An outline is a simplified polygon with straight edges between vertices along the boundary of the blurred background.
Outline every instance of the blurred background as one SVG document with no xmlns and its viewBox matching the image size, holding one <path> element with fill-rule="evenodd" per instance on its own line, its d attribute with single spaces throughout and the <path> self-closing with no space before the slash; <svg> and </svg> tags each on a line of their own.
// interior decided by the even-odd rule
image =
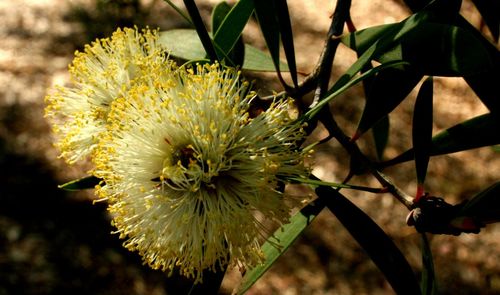
<svg viewBox="0 0 500 295">
<path fill-rule="evenodd" d="M 43 115 L 44 97 L 51 86 L 68 83 L 67 67 L 76 51 L 97 37 L 109 36 L 118 26 L 158 27 L 163 30 L 186 27 L 186 23 L 164 1 L 154 0 L 36 0 L 0 1 L 0 294 L 175 294 L 183 282 L 142 265 L 138 255 L 123 249 L 117 236 L 109 234 L 113 229 L 104 203 L 92 204 L 93 192 L 69 192 L 58 190 L 57 185 L 84 175 L 89 168 L 86 164 L 68 166 L 61 160 L 52 145 L 53 137 Z M 247 294 L 393 294 L 392 290 L 376 267 L 331 214 L 325 210 L 291 248 Z M 438 278 L 443 294 L 500 294 L 500 226 L 491 224 L 478 235 L 438 236 L 431 237 Z M 432 158 L 426 183 L 431 194 L 445 197 L 448 202 L 455 203 L 471 196 L 498 180 L 500 169 L 500 156 L 489 148 Z M 304 73 L 311 71 L 321 51 L 334 3 L 326 0 L 289 0 L 299 68 Z M 346 192 L 350 199 L 371 216 L 394 239 L 418 274 L 421 266 L 419 234 L 405 224 L 406 209 L 390 196 Z M 434 132 L 488 111 L 460 78 L 438 78 L 435 85 Z M 358 29 L 402 20 L 411 13 L 398 0 L 354 1 L 351 9 L 353 21 Z M 345 152 L 333 141 L 317 148 L 315 175 L 329 181 L 341 181 L 348 171 Z M 410 125 L 415 93 L 398 107 L 391 117 L 391 136 L 387 156 L 391 158 L 411 146 Z M 332 108 L 343 128 L 352 133 L 363 105 L 362 89 L 354 88 L 333 104 Z M 414 168 L 410 162 L 385 171 L 401 188 L 413 195 L 416 187 Z M 273 74 L 250 74 L 264 94 L 280 88 Z M 335 61 L 334 78 L 339 76 L 355 59 L 354 54 L 341 47 Z M 473 25 L 489 34 L 483 27 L 480 15 L 469 1 L 464 1 L 461 12 Z M 246 41 L 260 48 L 265 48 L 256 24 L 247 26 L 244 37 Z M 230 294 L 241 276 L 234 269 L 225 278 L 220 294 Z M 197 2 L 204 18 L 209 20 L 211 8 L 219 1 L 205 0 Z M 370 179 L 358 179 L 355 183 L 376 186 L 376 182 Z M 289 190 L 293 194 L 310 194 L 303 187 Z M 326 134 L 319 128 L 312 136 L 320 138 Z M 362 147 L 370 144 L 369 135 L 361 140 Z M 172 1 L 181 7 L 183 1 Z"/>
</svg>

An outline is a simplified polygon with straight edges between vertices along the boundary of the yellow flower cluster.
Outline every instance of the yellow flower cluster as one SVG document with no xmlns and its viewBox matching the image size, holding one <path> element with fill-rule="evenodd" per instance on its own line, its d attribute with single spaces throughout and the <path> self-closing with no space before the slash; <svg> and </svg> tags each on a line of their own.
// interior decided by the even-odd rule
<svg viewBox="0 0 500 295">
<path fill-rule="evenodd" d="M 97 145 L 99 138 L 106 129 L 106 123 L 110 105 L 115 99 L 124 97 L 133 84 L 141 82 L 151 71 L 171 71 L 174 63 L 167 58 L 165 51 L 158 43 L 158 32 L 147 29 L 140 31 L 136 29 L 125 28 L 116 30 L 110 38 L 97 40 L 90 45 L 86 45 L 83 52 L 75 52 L 75 58 L 69 67 L 72 87 L 59 87 L 45 98 L 46 102 L 46 116 L 51 121 L 54 131 L 58 136 L 57 146 L 61 151 L 61 156 L 70 163 L 86 158 L 93 152 Z"/>
<path fill-rule="evenodd" d="M 71 70 L 76 86 L 72 88 L 59 88 L 57 94 L 49 97 L 47 111 L 51 118 L 62 117 L 67 122 L 54 124 L 63 136 L 59 144 L 63 156 L 72 162 L 90 154 L 95 165 L 92 174 L 104 180 L 96 189 L 98 196 L 108 202 L 114 225 L 128 249 L 138 252 L 152 268 L 170 272 L 176 269 L 184 275 L 201 282 L 203 269 L 215 270 L 229 266 L 253 266 L 264 260 L 258 240 L 270 233 L 255 216 L 256 211 L 281 224 L 287 222 L 292 205 L 279 188 L 280 182 L 288 177 L 301 177 L 307 175 L 308 170 L 304 165 L 305 153 L 296 145 L 305 136 L 301 126 L 289 116 L 289 100 L 275 102 L 267 109 L 255 116 L 249 114 L 250 105 L 255 96 L 247 82 L 243 82 L 238 71 L 218 65 L 198 65 L 193 68 L 175 66 L 156 43 L 156 33 L 148 31 L 142 33 L 126 28 L 114 34 L 111 40 L 101 40 L 76 57 Z"/>
</svg>

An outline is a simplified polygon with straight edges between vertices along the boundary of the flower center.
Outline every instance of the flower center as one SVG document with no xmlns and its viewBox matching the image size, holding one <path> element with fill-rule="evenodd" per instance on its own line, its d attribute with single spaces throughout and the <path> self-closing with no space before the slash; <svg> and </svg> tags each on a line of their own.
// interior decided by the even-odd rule
<svg viewBox="0 0 500 295">
<path fill-rule="evenodd" d="M 200 166 L 200 159 L 197 159 L 195 150 L 193 149 L 192 145 L 188 145 L 182 148 L 181 148 L 174 153 L 173 156 L 172 162 L 175 164 L 179 165 L 186 169 L 188 169 L 194 165 L 196 165 Z"/>
<path fill-rule="evenodd" d="M 194 148 L 192 144 L 188 144 L 176 149 L 170 156 L 164 160 L 163 167 L 161 174 L 158 178 L 151 179 L 152 181 L 162 183 L 157 187 L 163 187 L 164 185 L 175 190 L 188 190 L 194 192 L 200 189 L 215 189 L 214 181 L 218 175 L 218 169 L 210 159 L 204 159 L 201 153 Z"/>
</svg>

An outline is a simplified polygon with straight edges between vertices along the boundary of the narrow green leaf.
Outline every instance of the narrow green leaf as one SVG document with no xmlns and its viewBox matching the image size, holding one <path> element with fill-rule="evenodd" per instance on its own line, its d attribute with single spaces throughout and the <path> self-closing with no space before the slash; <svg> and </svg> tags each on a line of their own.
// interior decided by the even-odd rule
<svg viewBox="0 0 500 295">
<path fill-rule="evenodd" d="M 389 115 L 386 115 L 379 120 L 372 128 L 372 134 L 374 142 L 376 155 L 379 161 L 382 161 L 384 152 L 388 142 L 389 138 L 389 134 L 390 124 Z M 385 98 L 379 96 L 382 91 L 379 91 L 379 95 L 377 95 L 377 92 L 373 91 L 377 76 L 379 78 L 387 72 L 382 73 L 382 72 L 377 75 L 363 80 L 363 86 L 365 93 L 365 99 L 368 100 L 369 99 L 382 100 Z M 350 172 L 354 173 L 354 175 L 358 175 L 357 170 L 352 168 L 363 166 L 364 165 L 357 165 L 355 162 L 355 158 L 352 158 L 350 163 L 351 165 Z M 362 70 L 361 72 L 365 72 L 373 68 L 372 64 L 367 64 Z M 395 85 L 391 85 L 390 89 L 396 88 Z"/>
<path fill-rule="evenodd" d="M 290 246 L 323 209 L 325 205 L 319 200 L 315 200 L 298 212 L 290 219 L 290 223 L 283 226 L 274 233 L 273 237 L 269 238 L 273 242 L 267 241 L 262 247 L 262 251 L 264 252 L 266 259 L 264 263 L 246 272 L 244 276 L 241 284 L 238 289 L 238 294 L 244 294 L 273 264 Z"/>
<path fill-rule="evenodd" d="M 458 16 L 462 1 L 463 0 L 403 0 L 410 8 L 413 12 L 422 11 L 426 11 L 433 15 L 433 20 L 437 22 L 450 22 Z"/>
<path fill-rule="evenodd" d="M 298 84 L 297 75 L 297 71 L 295 55 L 293 36 L 292 27 L 287 4 L 286 0 L 275 0 L 276 4 L 278 22 L 280 30 L 281 39 L 286 58 L 286 60 L 290 70 L 290 74 L 294 85 L 296 88 Z"/>
<path fill-rule="evenodd" d="M 170 0 L 162 0 L 165 2 L 171 7 L 181 16 L 190 24 L 194 26 L 194 25 L 189 17 L 176 5 Z"/>
<path fill-rule="evenodd" d="M 464 205 L 458 214 L 458 216 L 463 216 L 472 217 L 479 221 L 483 223 L 487 223 L 500 222 L 500 182 L 496 182 L 496 183 L 487 188 L 476 195 L 469 201 Z"/>
<path fill-rule="evenodd" d="M 418 83 L 422 79 L 422 75 L 407 67 L 406 69 L 396 68 L 388 69 L 379 73 L 372 81 L 370 89 L 368 88 L 366 104 L 363 110 L 354 138 L 356 139 L 380 121 L 396 108 L 407 96 Z"/>
<path fill-rule="evenodd" d="M 387 280 L 397 294 L 405 295 L 420 294 L 420 290 L 419 285 L 411 268 L 404 256 L 391 239 L 372 219 L 336 190 L 325 186 L 321 186 L 316 189 L 316 193 L 329 209 L 339 220 L 343 225 L 366 252 L 385 276 Z"/>
<path fill-rule="evenodd" d="M 350 76 L 346 74 L 340 78 L 335 87 L 335 92 L 329 91 L 327 96 L 318 103 L 311 108 L 303 115 L 303 119 L 307 121 L 311 120 L 314 116 L 318 114 L 322 107 L 329 103 L 334 98 L 341 94 L 352 86 L 363 80 L 376 74 L 379 72 L 388 68 L 401 66 L 406 64 L 406 62 L 399 62 L 395 61 L 395 62 L 386 63 L 365 72 L 359 76 L 351 80 L 346 80 L 346 78 L 350 78 Z"/>
<path fill-rule="evenodd" d="M 202 19 L 198 9 L 194 0 L 183 0 L 186 8 L 190 16 L 196 31 L 202 44 L 205 51 L 211 61 L 219 60 L 213 43 Z"/>
<path fill-rule="evenodd" d="M 420 72 L 425 75 L 444 76 L 469 76 L 474 74 L 483 73 L 493 68 L 493 62 L 489 56 L 487 51 L 484 47 L 474 35 L 463 29 L 456 26 L 445 24 L 427 23 L 423 23 L 419 28 L 414 30 L 405 37 L 398 46 L 383 54 L 379 59 L 382 62 L 395 59 L 408 61 L 412 65 Z"/>
<path fill-rule="evenodd" d="M 382 38 L 384 34 L 388 34 L 400 25 L 400 23 L 389 24 L 381 25 L 370 27 L 366 29 L 360 30 L 350 34 L 345 35 L 340 39 L 343 44 L 355 50 L 359 55 L 363 53 L 378 40 Z"/>
<path fill-rule="evenodd" d="M 469 76 L 464 77 L 464 79 L 474 91 L 476 94 L 489 110 L 499 118 L 500 118 L 500 99 L 498 99 L 499 94 L 498 89 L 498 81 L 500 81 L 500 71 L 497 70 L 500 68 L 500 52 L 497 47 L 483 36 L 482 33 L 469 23 L 466 19 L 459 15 L 454 24 L 472 34 L 484 47 L 486 49 L 488 58 L 492 60 L 493 66 L 485 71 Z"/>
<path fill-rule="evenodd" d="M 423 264 L 421 283 L 422 295 L 433 295 L 438 294 L 437 282 L 436 281 L 434 267 L 433 257 L 429 241 L 425 233 L 421 233 L 422 241 L 422 266 Z"/>
<path fill-rule="evenodd" d="M 500 126 L 500 120 L 495 117 L 491 113 L 487 113 L 468 120 L 449 128 L 441 132 L 433 137 L 430 155 L 433 156 L 452 153 L 481 147 L 500 144 L 500 134 L 498 131 L 498 126 Z M 414 150 L 412 149 L 407 151 L 391 160 L 384 162 L 379 165 L 382 167 L 387 167 L 414 159 Z"/>
<path fill-rule="evenodd" d="M 87 176 L 89 177 L 84 177 L 79 179 L 73 180 L 58 186 L 58 188 L 63 189 L 69 191 L 75 191 L 87 189 L 92 189 L 97 185 L 100 183 L 101 179 L 98 178 L 93 176 Z"/>
<path fill-rule="evenodd" d="M 227 2 L 223 1 L 222 1 L 215 6 L 212 11 L 211 21 L 212 25 L 212 31 L 213 31 L 217 32 L 224 20 L 224 19 L 227 15 L 231 9 L 231 7 Z"/>
<path fill-rule="evenodd" d="M 375 147 L 378 159 L 381 160 L 383 159 L 383 155 L 388 142 L 389 136 L 390 123 L 389 116 L 387 115 L 383 117 L 373 126 L 372 133 L 374 140 Z"/>
<path fill-rule="evenodd" d="M 493 114 L 500 119 L 500 98 L 499 100 L 500 92 L 498 86 L 498 81 L 500 81 L 500 71 L 498 70 L 500 67 L 500 62 L 498 62 L 496 68 L 484 73 L 475 74 L 464 78 L 464 79 L 489 110 Z"/>
<path fill-rule="evenodd" d="M 473 34 L 464 29 L 453 25 L 437 23 L 421 22 L 419 26 L 407 34 L 393 47 L 389 48 L 375 58 L 380 62 L 385 62 L 395 60 L 403 60 L 407 61 L 420 73 L 425 75 L 444 76 L 469 76 L 475 74 L 481 73 L 493 68 L 493 62 L 484 46 L 481 43 Z M 374 43 L 386 32 L 398 24 L 393 24 L 374 27 L 359 31 L 342 38 L 342 42 L 351 47 L 356 49 L 358 53 L 364 52 L 369 45 Z"/>
<path fill-rule="evenodd" d="M 275 66 L 276 71 L 280 72 L 279 63 L 280 59 L 279 57 L 280 53 L 279 24 L 276 16 L 277 12 L 274 1 L 254 1 L 255 8 L 255 12 L 257 19 L 265 40 Z"/>
<path fill-rule="evenodd" d="M 413 15 L 401 22 L 382 29 L 381 35 L 381 37 L 377 39 L 365 50 L 354 64 L 348 69 L 344 75 L 347 78 L 341 79 L 335 84 L 342 83 L 341 80 L 347 79 L 348 80 L 357 73 L 371 60 L 375 59 L 386 51 L 394 47 L 401 39 L 420 25 L 428 20 L 430 16 L 427 12 L 421 12 Z M 330 91 L 331 92 L 335 91 L 340 86 L 334 85 Z M 349 35 L 354 38 L 354 35 Z M 354 42 L 357 44 L 360 42 Z M 357 48 L 359 49 L 359 44 Z"/>
<path fill-rule="evenodd" d="M 423 83 L 420 89 L 416 99 L 413 116 L 412 132 L 413 146 L 415 157 L 415 162 L 418 185 L 423 185 L 426 176 L 432 145 L 433 106 L 433 81 L 432 77 L 428 77 Z M 423 190 L 417 193 L 417 198 L 423 194 Z"/>
<path fill-rule="evenodd" d="M 483 18 L 491 33 L 495 42 L 498 43 L 499 39 L 500 29 L 500 1 L 482 0 L 471 0 L 477 8 Z"/>
<path fill-rule="evenodd" d="M 337 188 L 354 189 L 354 190 L 365 191 L 375 193 L 379 193 L 384 189 L 378 188 L 367 187 L 340 183 L 327 182 L 315 179 L 305 178 L 291 177 L 293 178 L 287 178 L 287 180 L 293 183 L 301 183 L 308 184 L 314 187 L 321 186 L 325 186 Z"/>
<path fill-rule="evenodd" d="M 244 50 L 243 42 L 241 38 L 241 35 L 244 28 L 254 10 L 253 0 L 240 0 L 231 9 L 226 2 L 221 2 L 214 11 L 213 16 L 214 41 L 218 46 L 226 55 L 231 56 L 233 51 L 238 48 L 237 44 L 240 43 L 239 49 Z M 241 60 L 242 62 L 243 52 L 241 52 Z"/>
<path fill-rule="evenodd" d="M 472 25 L 462 16 L 458 12 L 462 0 L 456 0 L 452 1 L 448 0 L 432 1 L 428 0 L 424 1 L 418 0 L 403 0 L 413 11 L 419 11 L 425 4 L 431 2 L 426 9 L 431 10 L 435 7 L 442 7 L 439 9 L 433 9 L 439 11 L 445 17 L 436 18 L 437 22 L 447 22 L 455 25 L 465 30 L 473 35 L 484 47 L 489 58 L 493 63 L 492 68 L 482 73 L 464 77 L 464 79 L 474 91 L 476 94 L 491 112 L 500 118 L 500 99 L 498 99 L 498 81 L 500 81 L 500 71 L 497 70 L 500 68 L 500 53 L 498 49 L 493 43 L 486 39 L 480 31 Z"/>
<path fill-rule="evenodd" d="M 381 37 L 374 41 L 361 55 L 357 60 L 337 81 L 328 91 L 325 95 L 325 97 L 330 97 L 330 101 L 335 96 L 334 93 L 338 95 L 340 89 L 344 89 L 347 84 L 353 85 L 351 79 L 360 71 L 365 68 L 367 64 L 387 50 L 393 47 L 398 43 L 400 39 L 420 25 L 422 23 L 428 20 L 430 16 L 427 12 L 413 14 L 402 22 L 390 26 L 381 33 Z M 389 63 L 385 64 L 392 67 L 398 65 L 409 64 L 396 62 L 396 64 Z M 309 116 L 316 114 L 319 110 L 308 110 Z M 324 106 L 326 99 L 323 99 L 318 105 Z M 365 74 L 370 72 L 371 70 L 361 75 L 365 78 Z M 370 75 L 375 73 L 371 72 Z M 360 80 L 356 80 L 358 83 Z"/>
</svg>

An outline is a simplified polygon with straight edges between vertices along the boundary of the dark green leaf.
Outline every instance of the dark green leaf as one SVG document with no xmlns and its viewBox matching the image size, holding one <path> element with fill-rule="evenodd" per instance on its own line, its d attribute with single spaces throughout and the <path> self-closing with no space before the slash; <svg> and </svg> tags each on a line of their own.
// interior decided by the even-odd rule
<svg viewBox="0 0 500 295">
<path fill-rule="evenodd" d="M 360 30 L 350 34 L 345 35 L 341 38 L 341 42 L 352 49 L 361 54 L 363 53 L 378 40 L 382 38 L 386 34 L 390 33 L 394 29 L 400 25 L 400 23 L 389 24 L 381 25 L 370 27 L 366 29 Z"/>
<path fill-rule="evenodd" d="M 276 0 L 277 15 L 280 31 L 281 38 L 286 58 L 286 60 L 290 70 L 290 73 L 294 86 L 298 86 L 297 74 L 297 70 L 295 56 L 294 44 L 293 39 L 293 35 L 289 13 L 287 4 L 285 0 Z"/>
<path fill-rule="evenodd" d="M 404 69 L 396 68 L 391 68 L 381 72 L 373 79 L 370 89 L 367 92 L 367 99 L 366 104 L 360 119 L 354 139 L 356 139 L 395 109 L 407 96 L 420 80 L 423 76 L 417 73 L 408 67 Z"/>
<path fill-rule="evenodd" d="M 344 87 L 347 83 L 351 83 L 351 79 L 360 71 L 365 68 L 368 63 L 389 49 L 393 47 L 407 34 L 423 23 L 427 21 L 429 17 L 428 13 L 424 12 L 420 13 L 417 13 L 413 15 L 401 22 L 387 27 L 383 29 L 383 32 L 379 33 L 382 36 L 376 40 L 374 40 L 351 67 L 346 71 L 329 90 L 324 96 L 330 96 L 334 93 L 337 93 L 339 89 Z M 350 34 L 351 38 L 355 38 L 354 34 Z M 359 50 L 358 42 L 354 42 Z M 395 66 L 391 62 L 390 66 Z M 347 45 L 351 42 L 347 41 Z"/>
<path fill-rule="evenodd" d="M 471 0 L 475 5 L 481 14 L 493 37 L 497 44 L 499 40 L 500 22 L 500 1 L 482 0 Z"/>
<path fill-rule="evenodd" d="M 98 178 L 93 176 L 87 176 L 89 177 L 85 177 L 68 182 L 58 186 L 61 190 L 62 189 L 69 191 L 75 191 L 87 189 L 92 189 L 97 185 L 100 183 L 101 179 Z"/>
<path fill-rule="evenodd" d="M 165 2 L 171 7 L 181 16 L 190 24 L 194 26 L 194 25 L 189 17 L 176 5 L 170 0 L 162 0 Z"/>
<path fill-rule="evenodd" d="M 275 66 L 277 72 L 281 71 L 280 70 L 279 66 L 280 58 L 280 47 L 279 28 L 279 24 L 276 16 L 278 13 L 274 1 L 254 1 L 255 9 L 256 16 L 268 48 Z"/>
<path fill-rule="evenodd" d="M 161 32 L 159 42 L 161 44 L 169 51 L 171 55 L 184 60 L 201 60 L 205 58 L 205 52 L 197 34 L 195 30 L 187 29 L 176 29 L 167 31 Z M 274 65 L 270 56 L 254 47 L 249 45 L 245 45 L 245 56 L 243 65 L 243 69 L 255 71 L 274 71 Z M 285 70 L 288 69 L 286 64 L 281 63 L 280 67 Z"/>
<path fill-rule="evenodd" d="M 297 238 L 315 218 L 325 206 L 322 201 L 316 200 L 305 207 L 291 218 L 289 223 L 283 226 L 274 233 L 273 237 L 269 238 L 270 241 L 266 242 L 262 247 L 262 251 L 264 252 L 266 259 L 264 263 L 248 271 L 244 276 L 241 284 L 238 290 L 238 294 L 242 294 L 246 292 L 273 264 L 290 246 Z"/>
<path fill-rule="evenodd" d="M 471 33 L 459 27 L 451 25 L 434 23 L 422 22 L 419 26 L 404 36 L 398 44 L 375 57 L 378 61 L 383 62 L 395 60 L 403 60 L 407 61 L 420 73 L 425 75 L 444 76 L 467 76 L 484 72 L 493 68 L 493 62 L 487 51 L 478 39 Z M 357 48 L 358 53 L 363 52 L 370 45 L 383 36 L 384 32 L 391 29 L 395 24 L 369 28 L 352 34 L 343 38 L 342 41 L 352 48 Z"/>
<path fill-rule="evenodd" d="M 500 134 L 498 131 L 498 126 L 500 126 L 500 120 L 490 113 L 478 116 L 463 122 L 441 132 L 433 137 L 430 155 L 433 156 L 452 153 L 492 145 L 500 144 Z M 414 159 L 414 153 L 413 149 L 411 149 L 391 160 L 381 163 L 381 167 L 386 167 Z"/>
<path fill-rule="evenodd" d="M 212 21 L 214 33 L 214 41 L 217 45 L 224 53 L 226 55 L 230 57 L 235 64 L 239 65 L 243 62 L 244 50 L 243 40 L 242 40 L 241 35 L 244 28 L 254 9 L 253 0 L 239 0 L 231 10 L 230 6 L 225 2 L 221 2 L 214 11 Z"/>
<path fill-rule="evenodd" d="M 483 36 L 480 32 L 463 17 L 457 13 L 462 0 L 445 0 L 433 1 L 427 0 L 423 1 L 419 0 L 403 0 L 413 11 L 418 11 L 427 3 L 432 2 L 424 9 L 433 10 L 446 17 L 434 18 L 433 21 L 442 23 L 443 21 L 457 26 L 465 30 L 474 36 L 483 46 L 486 50 L 489 58 L 493 63 L 493 67 L 487 71 L 470 76 L 464 77 L 465 80 L 470 86 L 481 100 L 494 115 L 500 118 L 500 99 L 498 99 L 498 81 L 500 81 L 500 71 L 497 70 L 500 68 L 500 53 L 497 47 Z M 456 14 L 455 18 L 448 16 Z M 497 13 L 496 10 L 491 13 Z M 492 1 L 497 3 L 498 6 L 498 1 Z"/>
<path fill-rule="evenodd" d="M 403 0 L 410 8 L 414 12 L 421 11 L 421 10 L 429 12 L 433 15 L 433 20 L 440 21 L 449 22 L 458 16 L 459 11 L 461 6 L 462 0 Z"/>
<path fill-rule="evenodd" d="M 189 14 L 194 26 L 197 33 L 205 51 L 211 61 L 215 61 L 221 59 L 217 55 L 214 45 L 206 28 L 204 24 L 198 9 L 194 0 L 183 0 L 186 8 Z"/>
<path fill-rule="evenodd" d="M 500 68 L 500 51 L 473 26 L 466 20 L 462 16 L 458 16 L 457 21 L 453 24 L 465 30 L 471 34 L 483 45 L 487 52 L 486 53 L 488 57 L 492 62 L 493 66 L 480 73 L 464 77 L 465 80 L 490 111 L 492 113 L 500 119 L 500 99 L 498 99 L 498 81 L 500 81 L 500 71 L 497 70 Z"/>
<path fill-rule="evenodd" d="M 457 216 L 463 216 L 472 217 L 484 223 L 500 222 L 500 182 L 497 182 L 481 192 L 474 196 L 471 200 L 466 203 Z"/>
<path fill-rule="evenodd" d="M 422 264 L 423 266 L 421 283 L 422 293 L 424 295 L 433 295 L 438 294 L 437 282 L 436 281 L 434 267 L 433 257 L 429 241 L 425 233 L 421 233 L 422 241 Z"/>
<path fill-rule="evenodd" d="M 337 183 L 327 182 L 315 179 L 305 178 L 301 178 L 293 177 L 291 178 L 287 178 L 287 181 L 289 181 L 292 183 L 302 183 L 311 185 L 313 187 L 321 186 L 325 186 L 337 188 L 354 189 L 354 190 L 365 191 L 374 193 L 378 193 L 383 189 L 379 188 L 365 187 L 361 186 L 353 185 L 345 183 Z"/>
<path fill-rule="evenodd" d="M 377 156 L 378 159 L 381 160 L 383 159 L 383 155 L 388 142 L 389 136 L 390 123 L 389 116 L 383 116 L 373 127 L 372 132 L 374 140 Z"/>
<path fill-rule="evenodd" d="M 322 107 L 329 103 L 331 100 L 341 94 L 352 86 L 359 82 L 380 72 L 389 68 L 401 66 L 407 64 L 404 62 L 390 62 L 379 66 L 369 70 L 365 72 L 361 75 L 351 80 L 345 81 L 345 78 L 350 78 L 350 76 L 346 74 L 341 79 L 344 81 L 338 81 L 335 87 L 335 91 L 329 91 L 327 96 L 323 98 L 320 102 L 313 106 L 303 115 L 303 119 L 307 121 L 311 120 L 314 116 L 318 114 Z"/>
<path fill-rule="evenodd" d="M 415 160 L 417 179 L 419 186 L 424 183 L 431 151 L 432 143 L 433 108 L 433 81 L 432 77 L 428 77 L 423 83 L 420 89 L 416 99 L 413 116 L 412 133 L 413 145 Z M 418 192 L 416 197 L 419 198 L 423 193 L 423 191 Z"/>
<path fill-rule="evenodd" d="M 500 71 L 498 70 L 500 67 L 500 61 L 497 65 L 496 69 L 486 72 L 466 77 L 464 77 L 465 80 L 474 91 L 476 94 L 490 111 L 495 116 L 500 120 L 500 89 L 499 91 Z"/>
<path fill-rule="evenodd" d="M 316 188 L 316 193 L 329 209 L 339 220 L 366 252 L 377 266 L 382 272 L 396 293 L 404 295 L 421 294 L 419 285 L 409 264 L 398 248 L 382 229 L 367 215 L 336 190 L 324 186 Z"/>
<path fill-rule="evenodd" d="M 231 7 L 227 2 L 223 1 L 221 2 L 215 6 L 212 12 L 212 30 L 216 32 L 220 27 L 224 19 L 231 9 Z M 221 44 L 219 44 L 221 47 L 222 48 Z"/>
</svg>

